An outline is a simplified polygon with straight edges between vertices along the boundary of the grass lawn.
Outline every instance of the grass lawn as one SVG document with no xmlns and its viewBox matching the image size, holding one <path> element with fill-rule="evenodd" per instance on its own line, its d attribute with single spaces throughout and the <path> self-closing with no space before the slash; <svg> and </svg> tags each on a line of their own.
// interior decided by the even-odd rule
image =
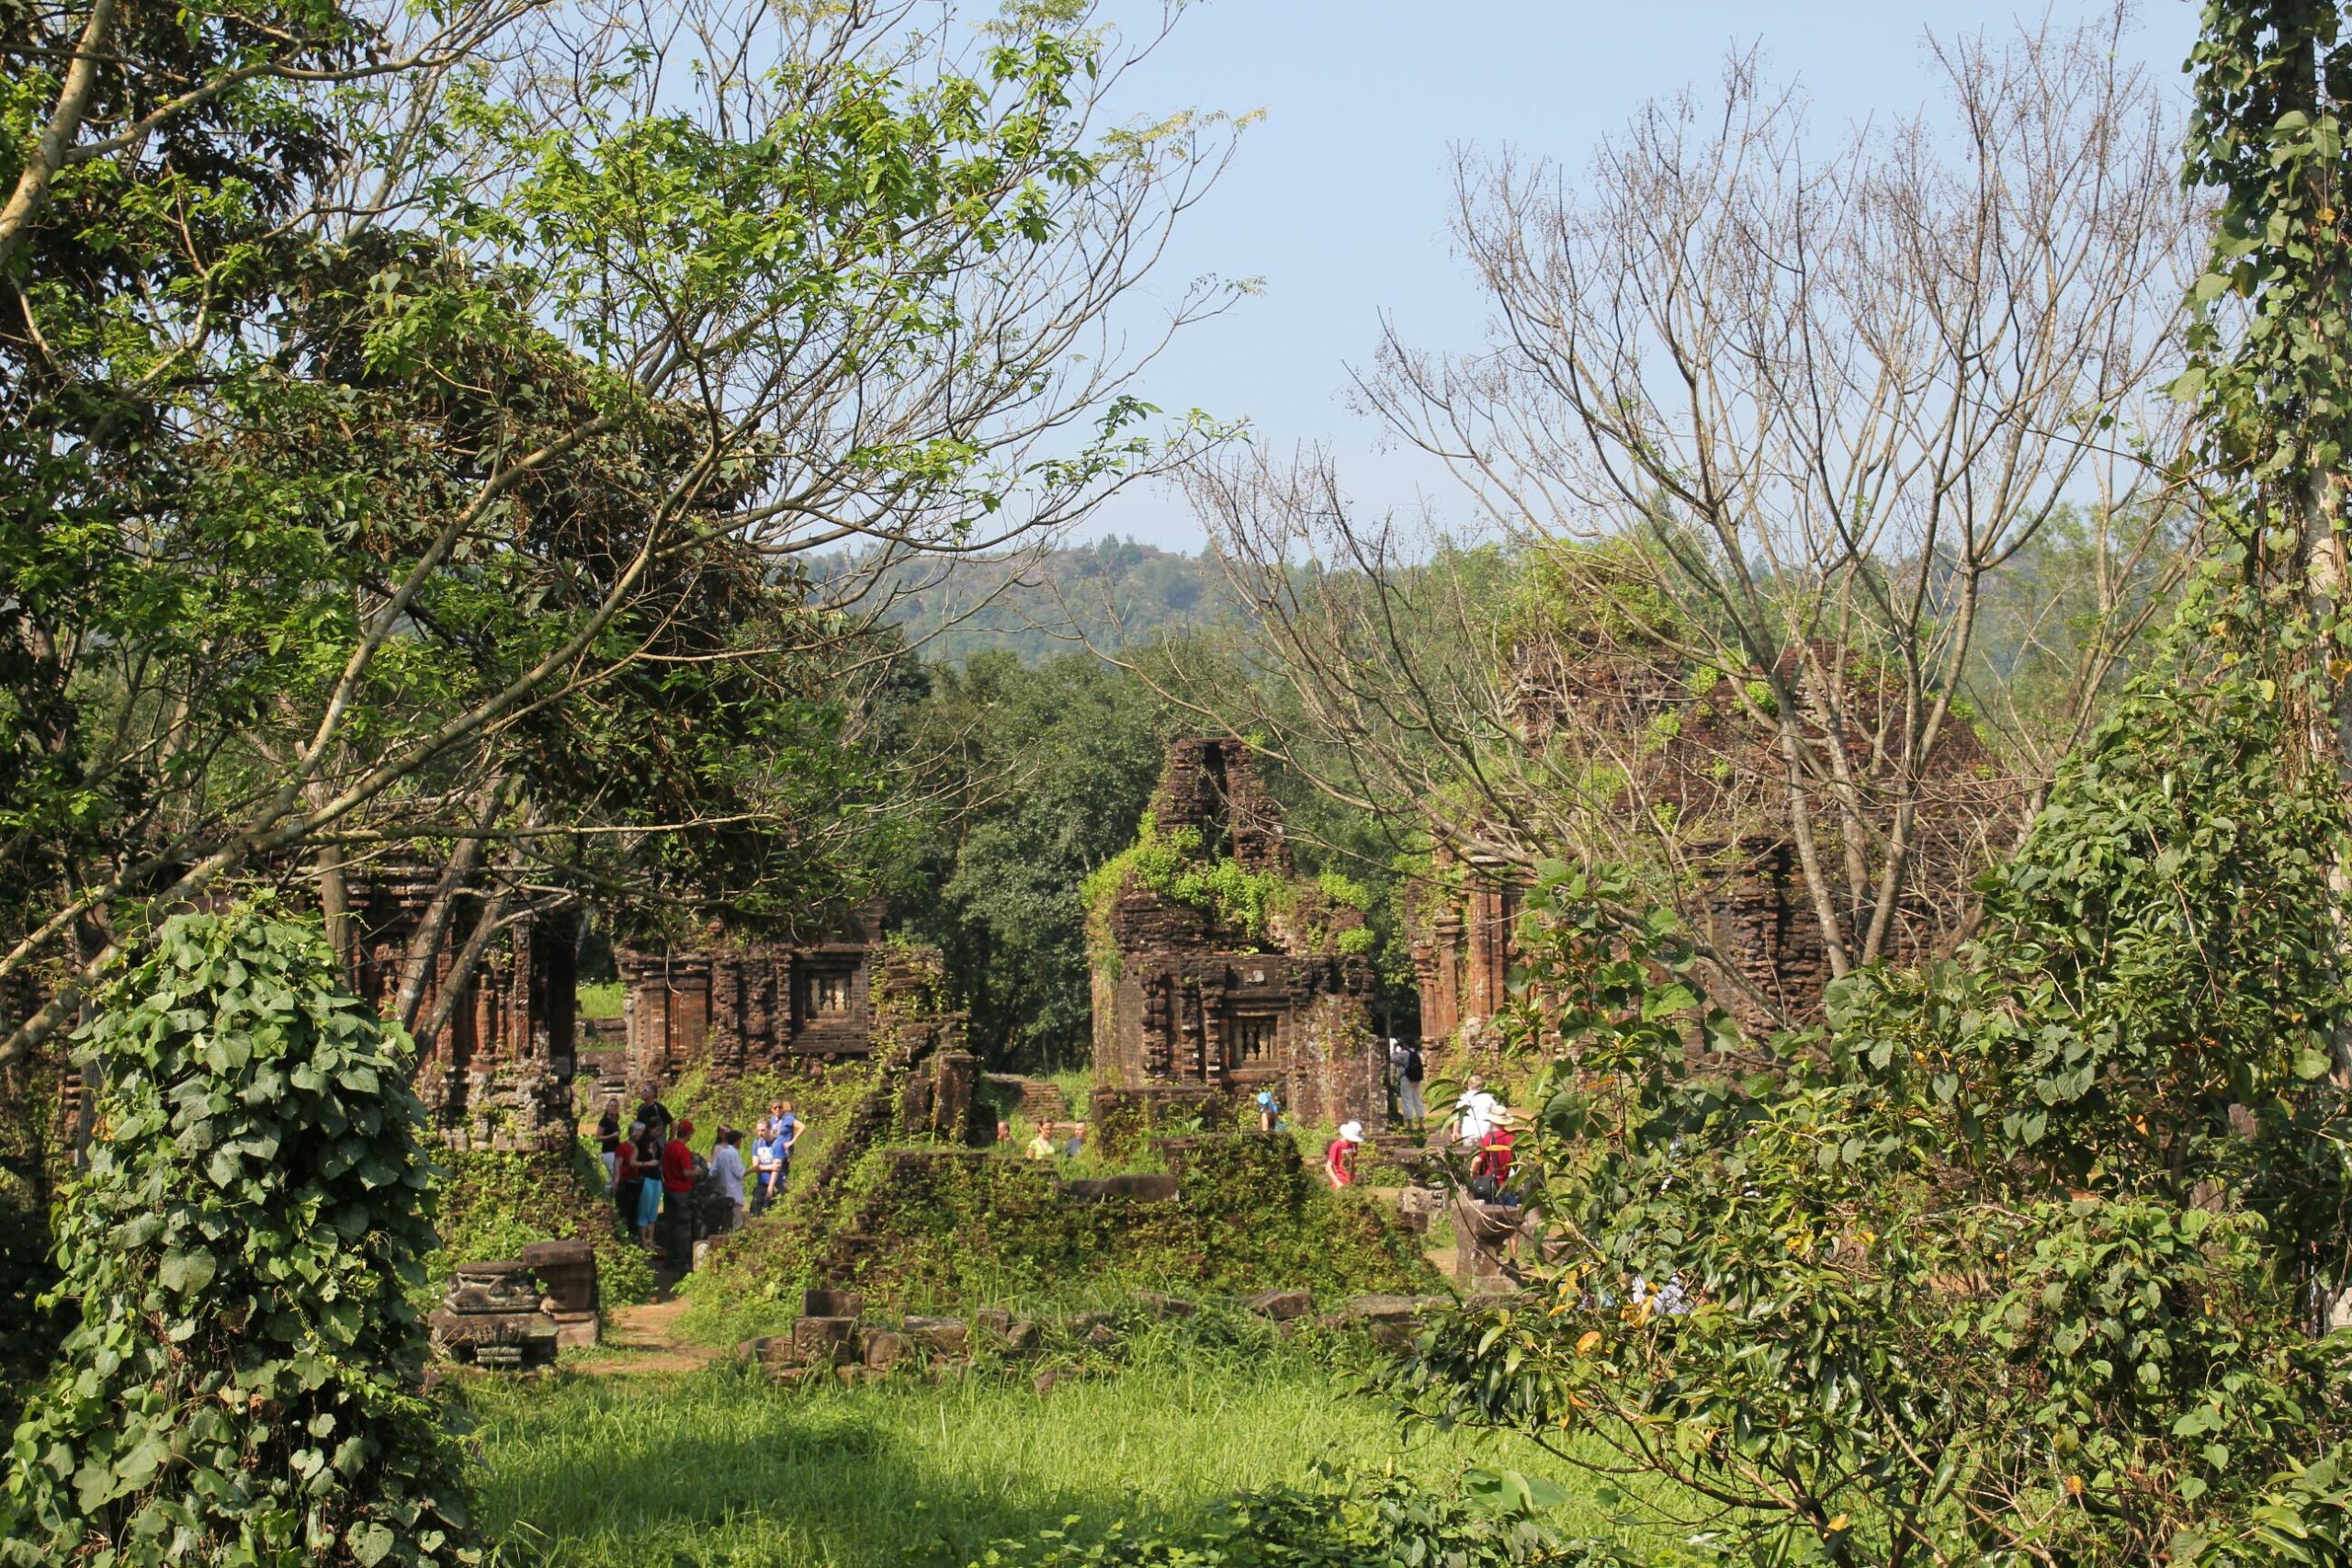
<svg viewBox="0 0 2352 1568">
<path fill-rule="evenodd" d="M 951 1385 L 784 1391 L 749 1372 L 721 1368 L 689 1376 L 558 1377 L 525 1384 L 474 1384 L 486 1522 L 511 1561 L 566 1568 L 854 1568 L 968 1562 L 989 1541 L 1057 1526 L 1069 1515 L 1094 1527 L 1117 1519 L 1179 1518 L 1225 1493 L 1302 1478 L 1314 1460 L 1369 1469 L 1387 1463 L 1435 1482 L 1470 1462 L 1548 1473 L 1558 1467 L 1532 1447 L 1492 1437 L 1404 1438 L 1387 1408 L 1296 1356 L 1245 1363 L 1154 1364 L 1109 1380 L 1065 1382 L 1041 1397 L 1023 1382 L 977 1377 Z M 1606 1519 L 1570 1502 L 1559 1522 L 1580 1532 L 1610 1534 Z"/>
</svg>

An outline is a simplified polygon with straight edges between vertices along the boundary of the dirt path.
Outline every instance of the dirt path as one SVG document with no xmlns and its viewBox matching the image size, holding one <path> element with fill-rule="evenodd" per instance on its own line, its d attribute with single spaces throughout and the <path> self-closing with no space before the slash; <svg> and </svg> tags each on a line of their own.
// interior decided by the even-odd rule
<svg viewBox="0 0 2352 1568">
<path fill-rule="evenodd" d="M 588 1374 L 690 1373 L 700 1370 L 718 1358 L 717 1349 L 684 1339 L 679 1331 L 679 1321 L 690 1304 L 683 1299 L 672 1299 L 641 1305 L 614 1309 L 605 1314 L 601 1345 L 567 1370 Z"/>
</svg>

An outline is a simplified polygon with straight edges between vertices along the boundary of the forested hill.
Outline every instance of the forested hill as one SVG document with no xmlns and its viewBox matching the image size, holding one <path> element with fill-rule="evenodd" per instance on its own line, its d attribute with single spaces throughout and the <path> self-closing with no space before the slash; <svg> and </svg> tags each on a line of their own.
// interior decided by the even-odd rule
<svg viewBox="0 0 2352 1568">
<path fill-rule="evenodd" d="M 1128 539 L 1109 538 L 1011 559 L 974 558 L 943 569 L 934 562 L 902 573 L 896 584 L 902 594 L 889 614 L 931 660 L 960 661 L 976 652 L 1004 649 L 1030 665 L 1089 644 L 1104 649 L 1152 641 L 1172 633 L 1215 624 L 1233 615 L 1232 601 L 1221 564 L 1205 551 L 1198 557 L 1166 551 Z"/>
</svg>

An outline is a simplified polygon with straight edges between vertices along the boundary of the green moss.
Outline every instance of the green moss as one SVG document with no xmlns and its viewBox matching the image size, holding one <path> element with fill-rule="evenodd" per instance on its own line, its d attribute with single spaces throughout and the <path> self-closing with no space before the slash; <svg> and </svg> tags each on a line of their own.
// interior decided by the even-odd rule
<svg viewBox="0 0 2352 1568">
<path fill-rule="evenodd" d="M 1339 931 L 1336 941 L 1337 950 L 1341 953 L 1355 956 L 1368 955 L 1374 951 L 1377 941 L 1376 934 L 1371 928 L 1360 926 Z"/>
</svg>

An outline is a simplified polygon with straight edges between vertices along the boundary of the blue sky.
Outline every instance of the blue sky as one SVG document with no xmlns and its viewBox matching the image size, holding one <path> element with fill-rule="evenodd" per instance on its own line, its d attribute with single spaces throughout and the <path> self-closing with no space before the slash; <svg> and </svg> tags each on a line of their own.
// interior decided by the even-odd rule
<svg viewBox="0 0 2352 1568">
<path fill-rule="evenodd" d="M 1819 129 L 1917 109 L 1936 90 L 1921 45 L 1925 33 L 2012 28 L 2020 12 L 2016 4 L 1951 1 L 1723 0 L 1201 0 L 1157 55 L 1125 85 L 1138 111 L 1185 107 L 1265 114 L 1245 135 L 1236 164 L 1177 236 L 1159 284 L 1171 293 L 1198 274 L 1263 278 L 1266 292 L 1177 342 L 1142 389 L 1156 403 L 1251 420 L 1261 440 L 1280 449 L 1304 440 L 1331 444 L 1359 505 L 1411 507 L 1419 495 L 1457 513 L 1442 475 L 1406 455 L 1377 451 L 1378 433 L 1344 406 L 1346 367 L 1370 357 L 1382 311 L 1392 312 L 1411 339 L 1432 348 L 1468 347 L 1478 332 L 1480 303 L 1444 232 L 1453 147 L 1516 147 L 1580 168 L 1590 147 L 1650 98 L 1713 76 L 1732 46 L 1760 43 L 1770 75 L 1804 87 Z M 1084 535 L 1125 534 L 1169 547 L 1197 549 L 1203 536 L 1176 495 L 1136 491 L 1103 509 Z M 2193 0 L 2143 0 L 2130 43 L 2160 79 L 2186 93 L 2179 70 L 2196 33 Z M 2060 0 L 2052 13 L 2063 22 L 2107 8 Z M 1136 0 L 1134 15 L 1157 18 L 1153 0 Z"/>
</svg>

